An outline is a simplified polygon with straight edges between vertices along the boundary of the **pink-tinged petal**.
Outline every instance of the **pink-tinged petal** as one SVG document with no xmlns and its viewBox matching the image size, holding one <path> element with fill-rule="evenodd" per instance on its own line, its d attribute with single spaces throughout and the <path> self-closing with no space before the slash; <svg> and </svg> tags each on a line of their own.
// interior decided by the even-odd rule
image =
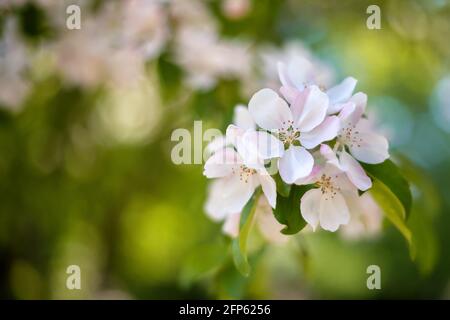
<svg viewBox="0 0 450 320">
<path fill-rule="evenodd" d="M 282 142 L 272 134 L 263 131 L 259 131 L 249 130 L 242 136 L 242 140 L 246 145 L 246 147 L 251 149 L 256 152 L 259 158 L 266 160 L 266 159 L 277 158 L 282 156 L 284 152 L 284 146 Z"/>
<path fill-rule="evenodd" d="M 333 180 L 339 188 L 341 193 L 345 198 L 349 197 L 358 196 L 358 190 L 354 183 L 351 182 L 347 174 L 344 171 L 334 172 L 334 176 Z M 332 176 L 332 173 L 328 173 L 328 174 Z"/>
<path fill-rule="evenodd" d="M 303 90 L 306 84 L 311 80 L 314 68 L 313 64 L 309 60 L 302 57 L 298 57 L 291 60 L 287 68 L 288 77 L 293 86 L 299 90 Z"/>
<path fill-rule="evenodd" d="M 383 136 L 373 132 L 368 131 L 359 132 L 357 136 L 358 141 L 349 146 L 350 151 L 353 156 L 358 160 L 366 163 L 373 164 L 381 163 L 382 162 L 389 158 L 388 147 L 388 143 L 387 139 Z"/>
<path fill-rule="evenodd" d="M 318 181 L 321 173 L 322 173 L 323 169 L 320 165 L 314 165 L 312 170 L 310 174 L 307 176 L 303 178 L 301 178 L 295 181 L 294 183 L 298 185 L 303 185 L 312 184 Z"/>
<path fill-rule="evenodd" d="M 296 91 L 291 93 L 292 95 L 292 99 L 290 102 L 291 111 L 294 123 L 297 127 L 297 123 L 302 115 L 304 111 L 304 108 L 312 88 L 308 88 L 302 91 Z"/>
<path fill-rule="evenodd" d="M 274 91 L 266 88 L 255 93 L 252 97 L 249 103 L 249 111 L 256 123 L 262 128 L 268 130 L 274 130 L 282 128 L 284 123 L 292 120 L 292 115 L 289 107 L 285 101 Z"/>
<path fill-rule="evenodd" d="M 231 124 L 227 127 L 226 132 L 226 144 L 236 146 L 238 138 L 242 137 L 245 132 L 245 130 L 235 125 Z"/>
<path fill-rule="evenodd" d="M 333 114 L 341 112 L 343 108 L 352 103 L 356 106 L 355 107 L 359 109 L 359 111 L 358 111 L 361 115 L 364 113 L 367 103 L 367 95 L 361 92 L 358 92 L 349 99 L 349 101 L 341 103 L 330 104 L 328 109 L 327 114 Z M 360 117 L 359 115 L 358 120 Z"/>
<path fill-rule="evenodd" d="M 330 103 L 332 104 L 336 104 L 345 102 L 350 99 L 354 90 L 356 86 L 357 81 L 355 78 L 351 77 L 347 77 L 339 84 L 331 88 L 327 91 L 327 93 L 330 99 Z"/>
<path fill-rule="evenodd" d="M 280 92 L 285 99 L 287 100 L 289 104 L 292 104 L 295 99 L 300 92 L 300 91 L 293 87 L 286 86 L 282 86 L 280 89 Z"/>
<path fill-rule="evenodd" d="M 233 149 L 229 148 L 225 148 L 217 151 L 206 161 L 203 174 L 208 178 L 216 178 L 223 177 L 227 176 L 231 174 L 233 169 L 242 162 L 241 158 Z"/>
<path fill-rule="evenodd" d="M 354 103 L 352 102 L 347 102 L 344 104 L 342 104 L 342 107 L 340 112 L 338 116 L 343 124 L 345 123 L 345 122 L 355 110 L 356 107 Z"/>
<path fill-rule="evenodd" d="M 344 198 L 339 191 L 332 195 L 327 195 L 326 193 L 322 195 L 320 201 L 319 218 L 321 227 L 326 230 L 333 232 L 337 230 L 340 227 L 338 226 L 347 224 L 350 220 L 350 213 Z"/>
<path fill-rule="evenodd" d="M 260 168 L 264 168 L 264 159 L 260 156 L 257 143 L 257 132 L 253 130 L 247 130 L 241 137 L 237 137 L 235 147 L 236 145 L 237 152 L 241 157 L 244 165 L 250 168 L 258 169 Z M 253 133 L 256 137 L 252 137 Z"/>
<path fill-rule="evenodd" d="M 321 123 L 322 123 L 326 115 L 329 100 L 327 95 L 323 92 L 316 86 L 311 86 L 303 92 L 297 97 L 292 105 L 292 110 L 294 117 L 294 122 L 301 132 L 307 132 L 313 129 Z"/>
<path fill-rule="evenodd" d="M 356 107 L 361 109 L 362 111 L 362 113 L 364 113 L 367 103 L 367 101 L 368 99 L 366 94 L 362 92 L 357 92 L 359 93 L 354 94 L 350 99 L 351 102 L 355 103 L 355 105 Z"/>
<path fill-rule="evenodd" d="M 270 175 L 266 174 L 261 174 L 263 175 L 259 175 L 259 181 L 261 185 L 263 192 L 266 197 L 268 202 L 272 208 L 276 208 L 276 198 L 277 194 L 276 189 L 276 184 L 274 180 Z"/>
<path fill-rule="evenodd" d="M 357 125 L 358 123 L 362 118 L 364 111 L 364 107 L 361 105 L 355 105 L 355 103 L 351 101 L 348 101 L 350 102 L 346 103 L 341 111 L 338 116 L 340 118 L 341 122 L 341 127 L 344 128 L 351 128 Z"/>
<path fill-rule="evenodd" d="M 311 131 L 302 133 L 300 137 L 300 141 L 303 146 L 308 149 L 314 148 L 323 142 L 331 140 L 335 138 L 340 128 L 340 119 L 336 116 L 329 116 L 319 125 L 312 130 Z"/>
<path fill-rule="evenodd" d="M 361 165 L 350 155 L 346 151 L 342 151 L 339 158 L 341 167 L 346 173 L 351 182 L 356 186 L 359 190 L 364 191 L 370 188 L 372 185 L 371 179 L 367 175 Z"/>
<path fill-rule="evenodd" d="M 237 105 L 234 110 L 234 114 L 233 121 L 236 126 L 245 130 L 250 129 L 256 129 L 256 125 L 247 107 L 246 107 L 242 105 Z"/>
<path fill-rule="evenodd" d="M 311 172 L 314 164 L 314 160 L 311 154 L 304 148 L 291 145 L 288 150 L 285 151 L 284 155 L 280 158 L 279 163 L 279 173 L 284 182 L 291 184 L 297 180 L 304 177 L 308 176 Z"/>
<path fill-rule="evenodd" d="M 236 238 L 239 234 L 239 228 L 241 213 L 240 212 L 236 213 L 228 214 L 223 225 L 222 230 L 223 232 L 233 238 Z"/>
<path fill-rule="evenodd" d="M 328 116 L 329 115 L 335 114 L 341 112 L 343 108 L 347 105 L 347 103 L 343 103 L 331 104 L 330 102 L 327 112 Z"/>
<path fill-rule="evenodd" d="M 278 62 L 277 65 L 277 67 L 279 79 L 283 86 L 292 87 L 294 87 L 294 84 L 290 81 L 287 70 L 287 66 L 282 62 Z"/>
<path fill-rule="evenodd" d="M 332 165 L 335 167 L 341 169 L 339 161 L 334 151 L 328 145 L 324 144 L 323 143 L 320 147 L 320 152 L 322 156 L 326 159 L 327 163 Z"/>
<path fill-rule="evenodd" d="M 315 231 L 319 223 L 319 217 L 321 198 L 322 195 L 320 189 L 311 189 L 306 192 L 302 197 L 300 201 L 300 210 L 301 214 L 304 219 L 312 228 Z"/>
<path fill-rule="evenodd" d="M 207 152 L 210 154 L 211 154 L 225 147 L 226 147 L 227 143 L 225 136 L 216 136 L 211 142 L 210 141 L 206 147 Z"/>
</svg>

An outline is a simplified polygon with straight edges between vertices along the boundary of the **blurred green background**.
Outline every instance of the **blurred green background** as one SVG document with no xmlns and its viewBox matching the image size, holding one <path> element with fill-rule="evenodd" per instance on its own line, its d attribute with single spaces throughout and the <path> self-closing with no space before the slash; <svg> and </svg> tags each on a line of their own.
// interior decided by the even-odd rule
<svg viewBox="0 0 450 320">
<path fill-rule="evenodd" d="M 390 137 L 392 154 L 401 162 L 413 186 L 414 208 L 408 223 L 414 234 L 417 251 L 417 260 L 411 261 L 404 238 L 391 226 L 386 225 L 379 237 L 351 240 L 326 232 L 295 236 L 285 245 L 257 245 L 251 256 L 253 271 L 249 278 L 243 278 L 233 267 L 226 238 L 221 234 L 221 225 L 210 221 L 203 210 L 207 187 L 201 165 L 174 165 L 171 160 L 171 132 L 177 128 L 193 129 L 193 120 L 203 120 L 203 126 L 225 129 L 236 103 L 247 103 L 251 94 L 242 90 L 243 80 L 238 77 L 220 77 L 212 87 L 200 89 L 189 86 L 186 81 L 186 70 L 176 57 L 175 30 L 184 27 L 169 14 L 166 42 L 158 53 L 144 61 L 144 79 L 131 88 L 99 84 L 86 86 L 67 80 L 55 65 L 52 56 L 58 49 L 50 44 L 61 42 L 69 31 L 55 21 L 60 14 L 65 19 L 65 10 L 52 8 L 51 1 L 1 1 L 0 29 L 4 36 L 8 19 L 16 18 L 21 41 L 27 48 L 26 67 L 12 74 L 27 80 L 28 92 L 13 108 L 0 101 L 0 297 L 11 299 L 67 299 L 250 298 L 297 299 L 322 298 L 450 298 L 450 107 L 450 2 L 443 0 L 421 1 L 299 1 L 249 0 L 239 7 L 227 7 L 224 1 L 186 1 L 188 6 L 199 2 L 213 20 L 221 39 L 246 39 L 248 52 L 269 46 L 280 49 L 289 41 L 300 41 L 333 70 L 337 81 L 348 75 L 359 79 L 357 89 L 369 95 L 369 111 L 375 114 L 379 125 Z M 81 266 L 82 290 L 66 289 L 66 268 L 73 264 Z M 366 268 L 372 264 L 380 265 L 382 273 L 382 290 L 368 290 Z M 366 27 L 367 7 L 376 3 L 381 9 L 381 30 L 370 30 Z M 82 8 L 82 17 L 104 10 L 106 1 L 77 1 Z M 11 92 L 7 86 L 12 76 L 0 68 L 0 90 Z M 107 29 L 92 35 L 95 42 L 116 31 Z M 0 67 L 7 68 L 10 63 L 0 45 Z M 170 12 L 171 0 L 161 5 Z M 80 51 L 86 50 L 83 44 L 73 43 Z M 265 85 L 250 81 L 258 89 Z M 125 59 L 125 70 L 131 68 Z"/>
</svg>

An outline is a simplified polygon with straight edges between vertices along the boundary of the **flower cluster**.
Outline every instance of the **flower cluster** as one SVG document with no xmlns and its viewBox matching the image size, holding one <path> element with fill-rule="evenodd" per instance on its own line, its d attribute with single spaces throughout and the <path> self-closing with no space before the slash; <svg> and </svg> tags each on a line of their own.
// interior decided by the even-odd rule
<svg viewBox="0 0 450 320">
<path fill-rule="evenodd" d="M 337 231 L 341 225 L 348 225 L 353 217 L 361 216 L 359 211 L 363 208 L 361 193 L 371 188 L 372 182 L 360 163 L 376 164 L 384 162 L 389 156 L 387 139 L 375 132 L 365 113 L 367 95 L 361 92 L 353 93 L 357 83 L 356 79 L 349 77 L 336 86 L 326 89 L 319 83 L 311 72 L 307 62 L 293 59 L 289 64 L 278 63 L 278 72 L 281 85 L 279 92 L 266 88 L 255 93 L 249 101 L 248 108 L 242 105 L 235 108 L 234 124 L 228 126 L 225 136 L 214 140 L 209 146 L 209 150 L 212 154 L 205 164 L 204 173 L 205 177 L 215 179 L 211 185 L 205 211 L 216 220 L 225 219 L 225 231 L 229 230 L 230 220 L 235 221 L 233 231 L 238 228 L 238 216 L 255 192 L 261 186 L 263 197 L 274 210 L 277 205 L 277 186 L 275 179 L 278 174 L 285 185 L 305 185 L 309 188 L 302 196 L 298 204 L 299 214 L 315 231 L 318 226 L 329 231 Z M 267 166 L 276 163 L 276 171 L 272 172 Z M 279 224 L 273 217 L 270 223 L 279 228 Z M 235 232 L 228 232 L 231 236 L 236 236 Z"/>
</svg>

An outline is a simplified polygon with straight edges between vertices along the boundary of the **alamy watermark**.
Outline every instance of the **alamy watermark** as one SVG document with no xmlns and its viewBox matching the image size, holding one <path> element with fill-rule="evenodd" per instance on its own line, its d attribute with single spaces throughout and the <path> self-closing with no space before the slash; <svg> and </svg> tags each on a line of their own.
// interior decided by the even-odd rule
<svg viewBox="0 0 450 320">
<path fill-rule="evenodd" d="M 78 5 L 72 4 L 73 5 L 69 5 L 66 9 L 67 18 L 66 19 L 66 27 L 70 30 L 77 30 L 81 29 L 81 9 Z"/>
<path fill-rule="evenodd" d="M 69 275 L 66 280 L 66 288 L 70 290 L 81 290 L 81 268 L 77 265 L 71 265 L 67 267 L 66 272 Z"/>
</svg>

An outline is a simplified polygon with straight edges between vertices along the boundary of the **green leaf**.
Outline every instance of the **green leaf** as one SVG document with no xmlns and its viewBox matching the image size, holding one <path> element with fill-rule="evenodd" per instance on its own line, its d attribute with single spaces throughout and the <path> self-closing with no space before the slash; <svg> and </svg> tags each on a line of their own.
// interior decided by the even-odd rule
<svg viewBox="0 0 450 320">
<path fill-rule="evenodd" d="M 404 208 L 404 214 L 403 218 L 406 219 L 408 218 L 411 208 L 412 202 L 412 196 L 409 185 L 408 181 L 402 175 L 399 168 L 390 160 L 386 160 L 383 163 L 374 165 L 372 164 L 362 164 L 362 165 L 372 178 L 376 179 L 382 182 L 399 200 Z"/>
<path fill-rule="evenodd" d="M 251 268 L 248 262 L 247 253 L 247 242 L 248 238 L 253 222 L 256 210 L 257 205 L 257 201 L 261 192 L 262 191 L 258 190 L 249 201 L 245 206 L 242 212 L 240 220 L 240 226 L 239 235 L 232 242 L 232 254 L 234 263 L 236 267 L 242 275 L 247 277 L 250 273 Z"/>
<path fill-rule="evenodd" d="M 310 187 L 304 186 L 293 185 L 290 192 L 289 197 L 278 197 L 276 207 L 274 211 L 275 218 L 282 224 L 287 225 L 281 232 L 286 235 L 296 234 L 306 226 L 306 223 L 302 216 L 300 212 L 300 200 L 304 193 L 310 189 Z"/>
<path fill-rule="evenodd" d="M 414 249 L 412 243 L 412 237 L 411 232 L 406 223 L 404 218 L 405 216 L 405 211 L 404 207 L 397 196 L 382 182 L 375 178 L 373 182 L 372 188 L 368 191 L 381 208 L 383 212 L 389 221 L 398 229 L 408 242 L 410 248 L 411 256 L 413 257 L 415 256 Z"/>
<path fill-rule="evenodd" d="M 275 177 L 276 187 L 278 194 L 279 194 L 283 197 L 289 197 L 290 192 L 291 188 L 291 185 L 286 184 L 281 178 L 279 174 L 278 173 Z"/>
</svg>

